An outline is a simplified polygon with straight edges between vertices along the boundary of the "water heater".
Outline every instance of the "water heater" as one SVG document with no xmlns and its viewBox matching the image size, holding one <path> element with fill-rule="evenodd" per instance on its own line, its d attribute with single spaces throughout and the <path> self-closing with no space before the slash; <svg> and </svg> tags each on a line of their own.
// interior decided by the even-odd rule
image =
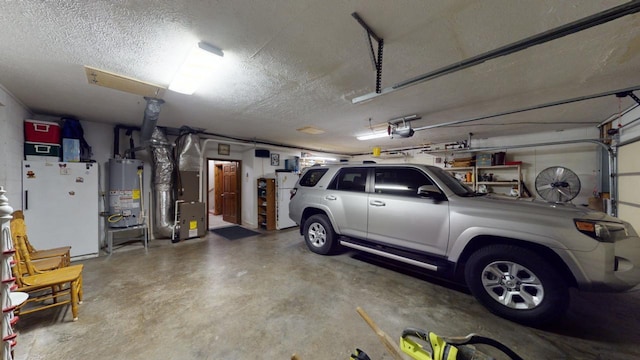
<svg viewBox="0 0 640 360">
<path fill-rule="evenodd" d="M 108 222 L 111 227 L 127 227 L 144 224 L 142 202 L 142 181 L 143 161 L 134 159 L 109 159 L 109 213 Z"/>
</svg>

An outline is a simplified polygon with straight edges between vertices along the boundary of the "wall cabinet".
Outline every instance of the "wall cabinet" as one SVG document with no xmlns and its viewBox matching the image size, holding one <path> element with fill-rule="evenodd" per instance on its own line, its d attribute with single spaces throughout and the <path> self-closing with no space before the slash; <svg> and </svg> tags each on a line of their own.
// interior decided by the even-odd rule
<svg viewBox="0 0 640 360">
<path fill-rule="evenodd" d="M 275 179 L 263 178 L 259 178 L 257 181 L 257 219 L 258 227 L 267 230 L 275 230 L 276 226 L 276 214 L 275 210 L 276 206 L 275 201 Z"/>
</svg>

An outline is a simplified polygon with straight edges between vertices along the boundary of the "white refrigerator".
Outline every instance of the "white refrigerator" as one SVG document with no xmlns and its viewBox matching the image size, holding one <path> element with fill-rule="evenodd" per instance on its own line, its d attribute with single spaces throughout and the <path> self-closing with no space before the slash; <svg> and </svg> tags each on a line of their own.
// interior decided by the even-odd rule
<svg viewBox="0 0 640 360">
<path fill-rule="evenodd" d="M 289 216 L 289 211 L 290 191 L 295 185 L 299 177 L 298 174 L 291 172 L 276 172 L 276 228 L 278 230 L 296 226 L 296 224 Z"/>
<path fill-rule="evenodd" d="M 71 246 L 71 256 L 73 260 L 98 256 L 99 248 L 99 194 L 98 163 L 81 163 L 38 161 L 24 161 L 22 167 L 23 203 L 25 219 L 29 240 L 36 249 L 46 249 L 64 246 Z"/>
</svg>

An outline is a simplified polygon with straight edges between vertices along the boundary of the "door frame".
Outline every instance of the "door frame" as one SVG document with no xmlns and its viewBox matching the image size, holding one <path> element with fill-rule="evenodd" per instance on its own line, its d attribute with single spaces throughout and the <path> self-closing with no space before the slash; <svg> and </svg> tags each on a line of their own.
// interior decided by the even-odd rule
<svg viewBox="0 0 640 360">
<path fill-rule="evenodd" d="M 231 162 L 236 163 L 236 169 L 237 195 L 236 214 L 238 221 L 237 225 L 242 225 L 242 180 L 242 161 L 233 159 L 213 158 L 206 158 L 206 181 L 205 185 L 206 187 L 204 193 L 208 194 L 210 178 L 209 177 L 210 171 L 209 167 L 210 161 L 214 161 L 214 167 L 216 166 L 215 162 L 224 162 L 229 163 Z M 209 227 L 209 199 L 206 195 L 205 202 L 205 206 L 207 210 L 206 223 L 207 230 Z"/>
</svg>

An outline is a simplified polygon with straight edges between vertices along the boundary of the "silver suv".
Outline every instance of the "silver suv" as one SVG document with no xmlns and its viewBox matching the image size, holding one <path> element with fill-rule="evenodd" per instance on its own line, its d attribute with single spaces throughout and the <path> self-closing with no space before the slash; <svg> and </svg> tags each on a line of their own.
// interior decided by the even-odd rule
<svg viewBox="0 0 640 360">
<path fill-rule="evenodd" d="M 603 213 L 576 206 L 519 199 L 508 199 L 476 193 L 439 167 L 409 164 L 363 164 L 349 165 L 315 166 L 306 169 L 293 190 L 289 209 L 290 217 L 298 224 L 309 249 L 318 254 L 331 254 L 343 246 L 414 265 L 446 277 L 465 282 L 477 300 L 495 314 L 511 320 L 531 325 L 541 325 L 557 318 L 565 312 L 569 304 L 569 286 L 591 291 L 625 291 L 640 283 L 640 239 L 630 224 Z"/>
</svg>

